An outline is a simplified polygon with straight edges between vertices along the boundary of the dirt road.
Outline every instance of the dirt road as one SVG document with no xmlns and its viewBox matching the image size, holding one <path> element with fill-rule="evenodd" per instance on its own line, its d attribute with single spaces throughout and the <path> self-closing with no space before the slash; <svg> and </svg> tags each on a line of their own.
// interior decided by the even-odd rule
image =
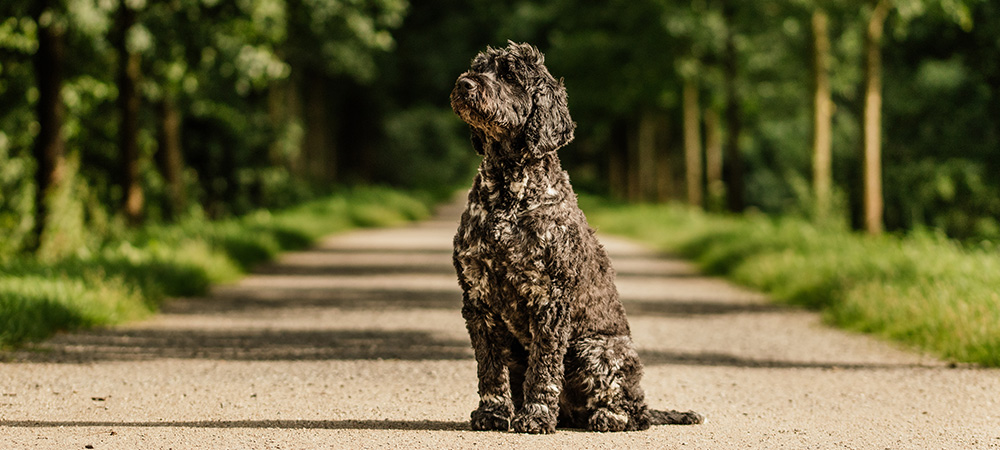
<svg viewBox="0 0 1000 450">
<path fill-rule="evenodd" d="M 646 368 L 644 386 L 653 407 L 698 410 L 709 419 L 700 426 L 663 426 L 636 433 L 598 434 L 566 429 L 548 437 L 468 431 L 467 419 L 476 402 L 475 365 L 460 314 L 460 297 L 450 260 L 450 244 L 458 213 L 454 207 L 442 210 L 437 219 L 403 228 L 363 231 L 331 237 L 312 250 L 290 254 L 234 285 L 218 287 L 206 298 L 172 300 L 154 319 L 113 329 L 61 335 L 33 349 L 1 356 L 0 371 L 0 449 L 292 449 L 367 448 L 770 449 L 1000 449 L 1000 371 L 953 367 L 866 337 L 825 328 L 814 313 L 771 306 L 756 294 L 701 275 L 685 262 L 657 256 L 640 245 L 607 236 L 602 238 L 613 257 L 619 285 Z"/>
</svg>

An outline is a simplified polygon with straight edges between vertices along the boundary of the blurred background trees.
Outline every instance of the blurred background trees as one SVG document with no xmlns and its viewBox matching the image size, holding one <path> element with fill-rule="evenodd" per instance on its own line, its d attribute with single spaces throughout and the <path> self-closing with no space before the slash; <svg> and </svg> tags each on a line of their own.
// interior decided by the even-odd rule
<svg viewBox="0 0 1000 450">
<path fill-rule="evenodd" d="M 504 46 L 507 39 L 532 42 L 545 52 L 551 73 L 566 80 L 578 140 L 561 153 L 578 189 L 634 201 L 681 201 L 712 210 L 799 214 L 870 231 L 936 228 L 960 239 L 998 239 L 1000 230 L 1000 6 L 983 0 L 810 0 L 722 1 L 614 0 L 594 5 L 565 0 L 502 2 L 443 0 L 432 5 L 409 4 L 404 0 L 6 0 L 0 10 L 0 256 L 32 251 L 47 255 L 73 252 L 130 226 L 195 216 L 220 217 L 293 204 L 343 183 L 381 183 L 446 193 L 467 184 L 477 160 L 469 146 L 466 127 L 450 112 L 447 99 L 455 78 L 485 45 Z"/>
</svg>

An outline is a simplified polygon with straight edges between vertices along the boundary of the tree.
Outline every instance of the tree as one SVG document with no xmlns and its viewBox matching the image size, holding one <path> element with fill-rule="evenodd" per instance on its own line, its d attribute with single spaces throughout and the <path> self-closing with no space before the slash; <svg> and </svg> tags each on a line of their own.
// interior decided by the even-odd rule
<svg viewBox="0 0 1000 450">
<path fill-rule="evenodd" d="M 972 25 L 969 3 L 959 0 L 895 0 L 869 0 L 868 4 L 871 10 L 868 16 L 865 30 L 864 53 L 865 79 L 864 85 L 863 138 L 864 171 L 864 228 L 870 234 L 880 234 L 884 228 L 884 202 L 882 188 L 882 58 L 882 43 L 886 20 L 891 12 L 898 7 L 905 7 L 901 14 L 904 22 L 925 13 L 932 5 L 964 28 L 971 29 Z"/>
<path fill-rule="evenodd" d="M 166 184 L 167 201 L 165 211 L 165 218 L 172 220 L 178 218 L 186 209 L 187 199 L 183 177 L 184 164 L 181 140 L 181 117 L 172 95 L 167 94 L 162 97 L 157 105 L 157 116 L 158 122 L 156 162 Z"/>
<path fill-rule="evenodd" d="M 725 196 L 725 186 L 723 180 L 723 143 L 719 112 L 715 105 L 711 104 L 704 110 L 705 142 L 705 170 L 707 193 L 707 207 L 714 211 L 720 208 Z"/>
<path fill-rule="evenodd" d="M 871 0 L 869 3 L 872 9 L 868 18 L 865 34 L 864 66 L 865 70 L 863 124 L 863 140 L 864 218 L 865 230 L 870 234 L 880 234 L 883 229 L 883 207 L 881 165 L 881 148 L 882 144 L 881 133 L 882 82 L 881 75 L 882 64 L 881 57 L 881 47 L 885 21 L 892 7 L 890 0 Z"/>
<path fill-rule="evenodd" d="M 130 35 L 136 23 L 136 12 L 127 0 L 120 0 L 115 19 L 116 23 L 112 40 L 118 59 L 116 82 L 118 89 L 119 131 L 119 146 L 121 165 L 120 184 L 123 196 L 122 201 L 123 211 L 128 222 L 133 225 L 137 224 L 142 220 L 144 205 L 143 187 L 140 178 L 140 153 L 138 139 L 141 98 L 139 90 L 141 55 L 130 50 Z"/>
<path fill-rule="evenodd" d="M 732 212 L 742 212 L 745 208 L 744 164 L 740 144 L 740 135 L 742 131 L 742 121 L 741 102 L 738 86 L 739 55 L 736 46 L 736 36 L 737 10 L 733 2 L 726 2 L 722 8 L 726 29 L 722 64 L 726 97 L 725 118 L 727 133 L 724 149 L 724 180 L 726 187 L 727 208 Z"/>
<path fill-rule="evenodd" d="M 686 170 L 687 202 L 694 206 L 702 206 L 703 199 L 702 184 L 702 158 L 700 113 L 698 85 L 697 81 L 693 76 L 685 78 L 683 85 L 683 108 L 685 163 Z"/>
<path fill-rule="evenodd" d="M 819 7 L 813 11 L 811 20 L 813 43 L 813 86 L 814 90 L 813 103 L 813 189 L 816 203 L 815 208 L 819 220 L 825 220 L 830 214 L 832 187 L 832 126 L 833 104 L 829 79 L 830 63 L 830 44 L 828 24 L 829 19 L 826 11 Z"/>
<path fill-rule="evenodd" d="M 303 153 L 308 176 L 315 181 L 325 183 L 335 180 L 341 170 L 338 145 L 342 139 L 337 133 L 336 120 L 342 119 L 333 108 L 339 95 L 338 88 L 349 82 L 370 83 L 377 73 L 376 56 L 393 49 L 394 41 L 390 31 L 400 26 L 408 6 L 405 0 L 369 0 L 342 3 L 319 0 L 285 0 L 287 35 L 278 46 L 291 67 L 291 77 L 301 94 L 305 134 L 303 138 Z M 354 132 L 348 128 L 344 134 Z M 356 109 L 346 114 L 357 113 Z"/>
<path fill-rule="evenodd" d="M 36 113 L 39 126 L 33 152 L 36 163 L 35 240 L 35 250 L 39 249 L 42 245 L 46 228 L 50 221 L 52 213 L 49 206 L 49 197 L 60 188 L 65 178 L 65 142 L 62 129 L 64 120 L 65 108 L 61 98 L 64 73 L 65 43 L 65 26 L 61 12 L 61 3 L 57 0 L 38 0 L 32 9 L 32 17 L 37 25 L 38 46 L 33 59 L 38 95 L 36 106 Z"/>
<path fill-rule="evenodd" d="M 657 162 L 659 155 L 657 149 L 658 134 L 663 132 L 655 113 L 649 110 L 645 110 L 640 115 L 634 131 L 634 142 L 630 144 L 631 156 L 630 166 L 633 168 L 630 183 L 629 198 L 634 201 L 650 200 L 657 197 L 658 185 L 658 166 Z"/>
<path fill-rule="evenodd" d="M 184 17 L 185 13 L 192 14 L 197 10 L 188 1 L 180 2 L 155 2 L 145 7 L 143 25 L 148 29 L 155 40 L 145 76 L 144 93 L 155 106 L 157 144 L 154 156 L 157 168 L 164 181 L 165 199 L 163 203 L 163 218 L 169 221 L 178 219 L 188 208 L 188 193 L 184 177 L 185 163 L 182 132 L 184 116 L 181 103 L 184 92 L 183 83 L 194 81 L 195 77 L 185 55 L 188 48 L 198 45 L 196 30 L 190 16 Z"/>
</svg>

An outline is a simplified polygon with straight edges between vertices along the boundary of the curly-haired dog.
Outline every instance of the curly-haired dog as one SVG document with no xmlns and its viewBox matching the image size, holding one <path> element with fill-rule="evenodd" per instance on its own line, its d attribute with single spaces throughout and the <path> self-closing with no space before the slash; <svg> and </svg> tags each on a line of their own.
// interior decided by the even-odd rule
<svg viewBox="0 0 1000 450">
<path fill-rule="evenodd" d="M 451 95 L 452 108 L 471 126 L 473 146 L 483 158 L 454 242 L 454 262 L 464 294 L 463 313 L 478 365 L 480 403 L 470 417 L 473 430 L 512 430 L 531 433 L 552 433 L 557 425 L 601 431 L 642 430 L 653 424 L 699 424 L 703 417 L 693 412 L 648 410 L 639 384 L 643 368 L 633 345 L 625 312 L 618 298 L 610 261 L 579 208 L 566 171 L 562 170 L 556 150 L 572 140 L 575 126 L 569 115 L 564 87 L 543 66 L 543 55 L 531 45 L 510 43 L 506 49 L 488 49 L 475 57 L 471 69 L 460 76 Z"/>
</svg>

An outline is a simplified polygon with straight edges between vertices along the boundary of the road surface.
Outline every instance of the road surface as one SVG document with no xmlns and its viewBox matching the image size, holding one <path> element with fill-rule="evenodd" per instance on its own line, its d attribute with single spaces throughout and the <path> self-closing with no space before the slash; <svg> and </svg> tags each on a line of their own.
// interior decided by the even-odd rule
<svg viewBox="0 0 1000 450">
<path fill-rule="evenodd" d="M 812 312 L 773 306 L 760 295 L 702 275 L 684 261 L 658 255 L 639 244 L 602 235 L 618 273 L 618 284 L 645 367 L 644 387 L 651 407 L 701 411 L 709 421 L 698 426 L 659 426 L 643 432 L 600 434 L 567 429 L 545 437 L 468 430 L 467 420 L 477 401 L 475 365 L 460 313 L 460 296 L 450 259 L 450 244 L 460 210 L 444 207 L 434 219 L 405 227 L 360 231 L 329 237 L 312 250 L 290 253 L 235 284 L 216 287 L 208 297 L 172 300 L 153 319 L 116 328 L 63 334 L 29 349 L 1 355 L 0 372 L 0 449 L 440 449 L 627 449 L 1000 449 L 1000 371 L 954 366 L 874 339 L 829 328 Z"/>
</svg>

